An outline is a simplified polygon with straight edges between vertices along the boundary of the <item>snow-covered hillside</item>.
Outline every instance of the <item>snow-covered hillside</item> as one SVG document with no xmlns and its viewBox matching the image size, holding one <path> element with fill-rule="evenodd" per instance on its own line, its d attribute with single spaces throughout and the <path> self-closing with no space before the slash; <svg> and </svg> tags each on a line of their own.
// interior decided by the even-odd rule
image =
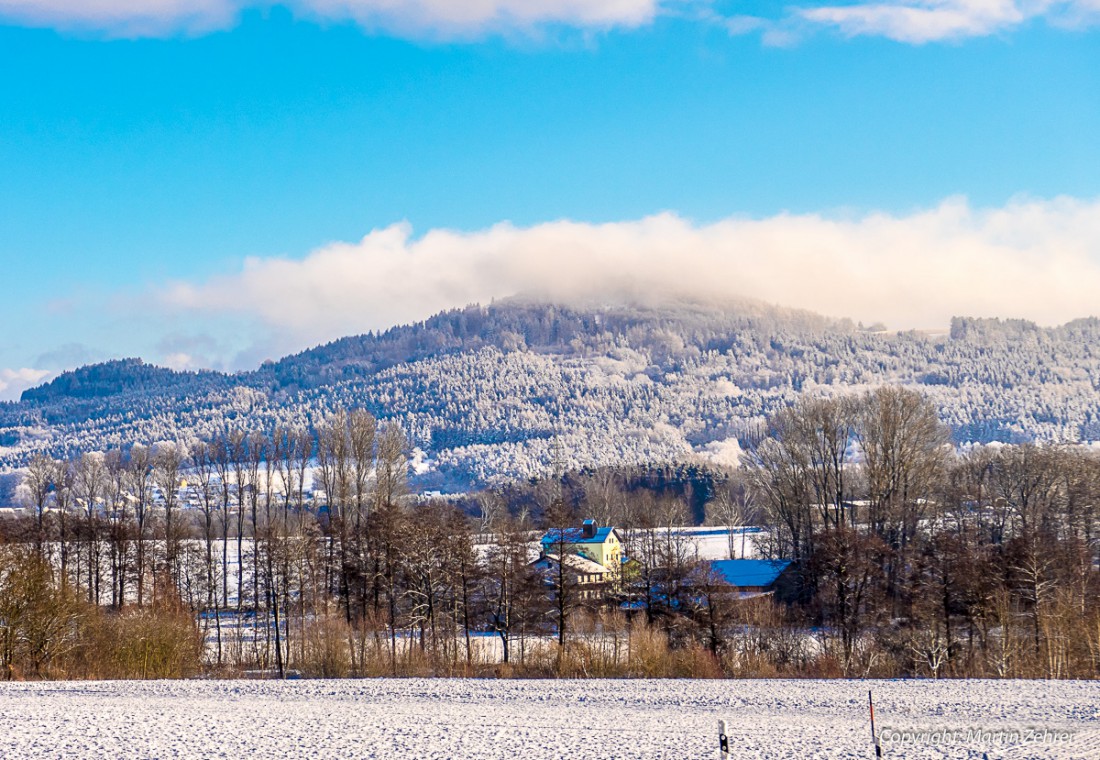
<svg viewBox="0 0 1100 760">
<path fill-rule="evenodd" d="M 646 465 L 695 459 L 736 460 L 737 441 L 755 436 L 767 415 L 807 391 L 836 394 L 892 383 L 918 388 L 932 399 L 959 441 L 1100 440 L 1100 321 L 1087 319 L 1049 330 L 1024 322 L 956 319 L 949 334 L 899 333 L 865 330 L 848 323 L 753 304 L 724 308 L 701 304 L 584 308 L 510 302 L 447 312 L 419 324 L 334 342 L 242 374 L 176 373 L 129 361 L 81 369 L 27 393 L 20 404 L 0 404 L 0 471 L 22 465 L 37 450 L 60 456 L 131 443 L 210 435 L 227 429 L 309 424 L 337 407 L 365 407 L 379 417 L 399 420 L 423 455 L 419 472 L 424 487 L 448 490 L 546 474 L 555 458 L 554 438 L 569 469 L 605 465 Z"/>
</svg>

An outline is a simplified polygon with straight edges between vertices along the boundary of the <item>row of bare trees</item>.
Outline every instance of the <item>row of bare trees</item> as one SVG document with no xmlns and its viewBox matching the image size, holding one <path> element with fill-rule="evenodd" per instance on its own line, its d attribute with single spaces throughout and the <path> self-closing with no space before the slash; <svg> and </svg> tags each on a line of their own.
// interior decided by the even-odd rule
<svg viewBox="0 0 1100 760">
<path fill-rule="evenodd" d="M 191 612 L 204 642 L 209 667 L 234 671 L 250 669 L 282 674 L 291 669 L 327 674 L 369 671 L 368 661 L 395 673 L 412 654 L 439 659 L 447 670 L 469 667 L 483 659 L 477 637 L 498 641 L 507 662 L 516 637 L 548 631 L 550 591 L 529 565 L 533 524 L 503 512 L 491 524 L 493 538 L 479 551 L 468 515 L 447 502 L 421 503 L 406 494 L 407 452 L 402 430 L 394 424 L 381 424 L 365 410 L 339 411 L 312 428 L 251 431 L 231 430 L 213 439 L 140 445 L 63 461 L 39 457 L 30 464 L 21 489 L 26 516 L 1 525 L 6 545 L 29 550 L 13 568 L 31 556 L 52 592 L 118 616 L 178 602 Z M 7 662 L 28 675 L 46 672 L 43 667 L 12 652 Z M 16 631 L 14 623 L 0 615 L 0 630 Z"/>
<path fill-rule="evenodd" d="M 54 593 L 114 619 L 179 607 L 190 611 L 202 641 L 205 666 L 220 673 L 253 670 L 280 675 L 292 669 L 322 675 L 410 672 L 413 667 L 440 673 L 482 672 L 486 666 L 545 668 L 538 648 L 557 640 L 556 663 L 567 669 L 566 654 L 597 612 L 629 600 L 627 617 L 662 630 L 670 647 L 686 641 L 682 620 L 689 598 L 687 578 L 696 568 L 691 548 L 677 528 L 689 520 L 683 504 L 675 500 L 618 496 L 615 502 L 630 505 L 623 517 L 634 569 L 625 582 L 606 585 L 595 597 L 568 573 L 549 577 L 532 566 L 537 538 L 546 527 L 573 528 L 589 506 L 582 500 L 564 499 L 561 486 L 536 488 L 533 510 L 518 509 L 497 493 L 482 494 L 474 510 L 406 494 L 407 451 L 400 428 L 379 423 L 364 410 L 335 413 L 313 428 L 247 432 L 231 430 L 213 439 L 139 445 L 64 461 L 36 458 L 22 485 L 27 517 L 2 525 L 8 544 L 28 551 Z M 51 671 L 12 651 L 13 672 L 35 675 Z"/>
<path fill-rule="evenodd" d="M 1008 446 L 957 451 L 928 401 L 909 390 L 885 388 L 857 397 L 805 399 L 771 419 L 767 431 L 707 496 L 710 519 L 718 524 L 762 525 L 764 533 L 730 533 L 730 557 L 756 553 L 792 561 L 796 582 L 788 596 L 741 600 L 698 556 L 694 540 L 680 528 L 689 524 L 692 495 L 637 488 L 637 477 L 606 471 L 565 474 L 517 489 L 485 493 L 463 505 L 415 498 L 406 492 L 407 451 L 401 430 L 360 410 L 338 412 L 312 427 L 226 432 L 210 440 L 154 443 L 63 461 L 40 458 L 31 463 L 21 489 L 27 515 L 1 524 L 0 598 L 24 600 L 21 607 L 0 611 L 0 661 L 11 676 L 82 672 L 135 672 L 134 668 L 96 671 L 82 620 L 100 619 L 153 641 L 147 626 L 163 615 L 177 633 L 182 609 L 203 646 L 190 649 L 178 636 L 165 651 L 195 653 L 191 669 L 315 674 L 480 673 L 497 666 L 513 673 L 660 673 L 656 665 L 638 669 L 631 647 L 667 647 L 667 673 L 1087 677 L 1100 675 L 1100 584 L 1096 570 L 1100 457 L 1079 447 Z M 629 559 L 619 579 L 594 594 L 559 564 L 548 574 L 536 570 L 534 542 L 546 529 L 564 531 L 590 516 L 619 527 Z M 612 666 L 605 656 L 622 641 L 629 666 Z M 44 629 L 55 644 L 41 649 Z"/>
<path fill-rule="evenodd" d="M 888 386 L 855 398 L 806 398 L 771 419 L 767 437 L 748 453 L 742 473 L 747 492 L 770 531 L 769 553 L 797 561 L 802 575 L 800 606 L 810 624 L 826 632 L 845 674 L 877 670 L 938 675 L 1096 677 L 1100 672 L 1100 586 L 1097 564 L 1100 521 L 1100 458 L 1083 447 L 1018 445 L 955 451 L 930 402 L 913 391 Z"/>
</svg>

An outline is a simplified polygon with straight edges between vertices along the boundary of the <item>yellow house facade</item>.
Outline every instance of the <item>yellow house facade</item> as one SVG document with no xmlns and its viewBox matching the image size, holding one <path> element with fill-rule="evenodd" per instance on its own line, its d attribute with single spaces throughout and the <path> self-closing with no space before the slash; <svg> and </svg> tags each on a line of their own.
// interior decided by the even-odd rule
<svg viewBox="0 0 1100 760">
<path fill-rule="evenodd" d="M 544 554 L 576 555 L 598 564 L 609 573 L 616 575 L 620 573 L 624 553 L 621 539 L 616 529 L 609 526 L 599 528 L 593 520 L 585 520 L 581 527 L 562 530 L 551 530 L 543 538 L 541 543 Z"/>
</svg>

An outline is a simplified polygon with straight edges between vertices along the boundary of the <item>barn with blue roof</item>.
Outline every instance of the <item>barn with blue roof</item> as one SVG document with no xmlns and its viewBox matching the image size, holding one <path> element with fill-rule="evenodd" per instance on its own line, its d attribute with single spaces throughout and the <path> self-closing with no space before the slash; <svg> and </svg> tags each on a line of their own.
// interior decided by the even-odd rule
<svg viewBox="0 0 1100 760">
<path fill-rule="evenodd" d="M 772 593 L 781 588 L 791 573 L 793 566 L 791 560 L 739 559 L 715 560 L 709 563 L 711 571 L 717 579 L 727 584 L 742 595 L 752 595 Z"/>
</svg>

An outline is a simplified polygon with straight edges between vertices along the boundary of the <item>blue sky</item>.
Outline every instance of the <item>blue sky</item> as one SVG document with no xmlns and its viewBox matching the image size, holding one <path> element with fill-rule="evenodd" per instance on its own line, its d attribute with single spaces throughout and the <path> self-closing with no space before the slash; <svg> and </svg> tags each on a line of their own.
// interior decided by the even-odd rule
<svg viewBox="0 0 1100 760">
<path fill-rule="evenodd" d="M 590 252 L 561 273 L 560 291 L 593 277 L 585 262 L 607 256 L 593 289 L 634 268 L 663 282 L 663 267 L 684 254 L 705 280 L 720 275 L 729 292 L 920 327 L 966 311 L 1058 321 L 1090 309 L 1086 285 L 1100 284 L 1100 3 L 1096 0 L 906 0 L 769 3 L 630 0 L 488 0 L 481 4 L 420 0 L 395 7 L 381 0 L 305 0 L 284 4 L 238 0 L 92 0 L 77 11 L 61 0 L 0 0 L 0 240 L 5 328 L 0 333 L 0 398 L 82 362 L 133 354 L 178 367 L 239 368 L 316 342 L 541 284 L 555 245 Z M 851 287 L 853 271 L 920 281 L 929 308 L 891 311 L 898 293 L 877 300 Z M 800 276 L 800 256 L 846 275 L 825 306 L 782 279 Z M 1028 273 L 1047 293 L 1019 292 L 980 274 L 993 269 Z M 644 263 L 615 248 L 650 251 Z M 281 314 L 270 304 L 295 300 Z"/>
</svg>

